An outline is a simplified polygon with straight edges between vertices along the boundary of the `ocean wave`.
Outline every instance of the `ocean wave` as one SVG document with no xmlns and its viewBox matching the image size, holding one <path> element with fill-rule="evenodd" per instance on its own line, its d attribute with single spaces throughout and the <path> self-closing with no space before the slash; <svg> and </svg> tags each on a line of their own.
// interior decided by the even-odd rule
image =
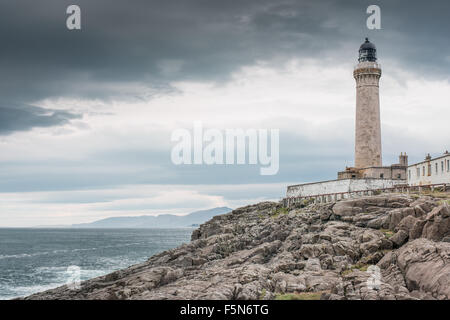
<svg viewBox="0 0 450 320">
<path fill-rule="evenodd" d="M 0 259 L 21 258 L 35 257 L 36 256 L 49 254 L 49 252 L 37 252 L 35 253 L 25 253 L 9 255 L 0 255 Z"/>
<path fill-rule="evenodd" d="M 51 273 L 52 277 L 46 278 L 53 280 L 49 283 L 36 285 L 37 284 L 23 285 L 0 285 L 0 300 L 7 300 L 30 295 L 36 293 L 56 288 L 65 285 L 70 278 L 70 274 L 67 271 L 67 267 L 38 267 L 35 271 L 32 277 L 40 278 L 39 275 L 43 273 Z M 116 269 L 81 269 L 80 277 L 81 281 L 90 279 L 105 275 L 115 270 Z"/>
<path fill-rule="evenodd" d="M 56 283 L 42 284 L 38 285 L 22 286 L 0 286 L 0 300 L 8 300 L 21 297 L 27 296 L 35 293 L 44 291 L 58 287 L 66 283 L 54 282 Z"/>
<path fill-rule="evenodd" d="M 135 242 L 133 243 L 121 244 L 115 245 L 111 245 L 95 247 L 87 248 L 64 249 L 62 249 L 49 251 L 30 253 L 23 253 L 8 255 L 0 255 L 0 259 L 14 259 L 34 257 L 36 256 L 54 254 L 64 253 L 77 252 L 89 251 L 100 250 L 111 248 L 118 248 L 145 244 L 145 242 Z"/>
<path fill-rule="evenodd" d="M 96 231 L 92 231 L 92 237 L 74 237 L 71 233 L 69 238 L 63 234 L 54 236 L 46 234 L 41 238 L 27 238 L 28 234 L 19 234 L 14 238 L 10 238 L 10 244 L 0 244 L 0 300 L 26 296 L 61 286 L 73 280 L 73 272 L 68 272 L 68 267 L 74 265 L 80 267 L 80 280 L 83 281 L 105 275 L 114 271 L 136 264 L 144 262 L 152 255 L 160 251 L 173 247 L 181 243 L 176 236 L 167 235 L 168 239 L 150 233 L 148 238 L 143 238 L 141 234 L 134 237 L 126 234 L 124 239 L 120 233 L 105 234 L 105 238 L 99 237 Z M 191 235 L 186 233 L 186 240 Z"/>
</svg>

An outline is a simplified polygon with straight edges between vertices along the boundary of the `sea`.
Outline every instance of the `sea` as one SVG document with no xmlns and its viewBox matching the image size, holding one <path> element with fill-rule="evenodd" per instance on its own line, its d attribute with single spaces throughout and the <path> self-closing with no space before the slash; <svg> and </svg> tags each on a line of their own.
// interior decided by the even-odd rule
<svg viewBox="0 0 450 320">
<path fill-rule="evenodd" d="M 193 228 L 161 229 L 80 229 L 52 228 L 38 229 L 32 228 L 22 229 L 16 228 L 4 229 L 0 228 L 0 300 L 6 300 L 24 296 L 56 287 L 79 280 L 85 280 L 103 275 L 145 261 L 150 257 L 163 251 L 174 248 L 189 241 Z"/>
</svg>

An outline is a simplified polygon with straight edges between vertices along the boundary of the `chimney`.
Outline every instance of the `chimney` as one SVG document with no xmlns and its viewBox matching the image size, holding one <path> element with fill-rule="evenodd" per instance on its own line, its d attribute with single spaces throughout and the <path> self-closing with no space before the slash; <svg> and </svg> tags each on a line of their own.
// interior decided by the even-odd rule
<svg viewBox="0 0 450 320">
<path fill-rule="evenodd" d="M 403 166 L 407 167 L 408 165 L 408 157 L 406 153 L 406 151 L 404 154 L 402 151 L 399 157 L 399 163 L 402 167 Z"/>
</svg>

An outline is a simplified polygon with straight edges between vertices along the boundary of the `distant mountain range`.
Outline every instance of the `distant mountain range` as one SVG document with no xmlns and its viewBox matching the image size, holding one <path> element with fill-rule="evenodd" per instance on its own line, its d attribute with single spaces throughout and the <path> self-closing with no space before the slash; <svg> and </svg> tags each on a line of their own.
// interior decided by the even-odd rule
<svg viewBox="0 0 450 320">
<path fill-rule="evenodd" d="M 156 216 L 150 216 L 146 215 L 142 216 L 126 217 L 114 217 L 102 219 L 91 223 L 74 224 L 68 227 L 77 228 L 169 228 L 192 227 L 197 226 L 209 220 L 214 216 L 230 212 L 233 210 L 227 207 L 218 207 L 212 209 L 193 212 L 183 216 L 179 216 L 171 214 L 164 214 Z"/>
</svg>

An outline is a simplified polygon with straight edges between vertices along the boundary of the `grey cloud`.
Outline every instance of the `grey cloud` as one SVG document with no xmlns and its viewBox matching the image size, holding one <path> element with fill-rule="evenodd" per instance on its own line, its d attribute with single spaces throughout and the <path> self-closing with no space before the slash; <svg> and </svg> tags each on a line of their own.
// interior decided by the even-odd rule
<svg viewBox="0 0 450 320">
<path fill-rule="evenodd" d="M 374 39 L 379 48 L 381 59 L 393 60 L 424 73 L 447 75 L 449 66 L 448 55 L 439 53 L 449 51 L 447 32 L 450 28 L 448 16 L 450 5 L 447 1 L 376 1 L 382 8 L 382 31 L 369 31 L 365 26 L 365 8 L 374 1 L 357 0 L 347 1 L 328 0 L 320 1 L 271 1 L 267 0 L 233 1 L 190 0 L 186 1 L 140 0 L 130 1 L 82 0 L 74 1 L 82 8 L 82 31 L 68 31 L 65 27 L 65 9 L 72 1 L 18 1 L 2 3 L 0 26 L 1 45 L 0 54 L 0 67 L 2 71 L 0 94 L 5 98 L 26 102 L 57 96 L 79 96 L 105 99 L 116 96 L 127 97 L 128 92 L 111 85 L 115 83 L 140 83 L 160 85 L 175 80 L 198 80 L 223 81 L 240 66 L 259 60 L 272 60 L 283 61 L 290 57 L 321 57 L 349 63 L 356 60 L 357 48 L 366 34 Z M 178 66 L 167 72 L 166 61 L 178 62 Z"/>
<path fill-rule="evenodd" d="M 39 126 L 59 125 L 81 116 L 67 111 L 47 110 L 30 106 L 38 100 L 51 97 L 75 97 L 109 99 L 150 98 L 155 95 L 173 93 L 169 82 L 176 80 L 226 81 L 232 72 L 245 65 L 261 60 L 279 63 L 291 57 L 306 57 L 321 58 L 340 63 L 356 63 L 357 49 L 365 36 L 372 38 L 378 47 L 381 62 L 391 61 L 425 76 L 448 78 L 450 43 L 448 39 L 450 2 L 443 0 L 418 1 L 326 0 L 321 1 L 223 0 L 194 0 L 178 1 L 156 0 L 113 1 L 101 0 L 47 0 L 33 1 L 18 0 L 0 2 L 0 97 L 14 104 L 0 104 L 0 135 Z M 122 150 L 117 154 L 96 154 L 93 163 L 57 164 L 53 166 L 68 166 L 65 174 L 54 172 L 52 166 L 41 168 L 44 173 L 33 173 L 10 182 L 13 177 L 6 163 L 0 181 L 0 190 L 79 188 L 93 185 L 100 186 L 129 183 L 237 183 L 245 177 L 245 183 L 264 181 L 257 173 L 259 168 L 238 167 L 233 169 L 209 167 L 174 168 L 168 161 L 167 153 L 142 155 L 138 151 L 126 153 Z M 281 156 L 280 172 L 277 176 L 264 178 L 265 182 L 314 180 L 332 177 L 342 168 L 344 162 L 351 162 L 352 140 L 350 135 L 348 142 L 330 141 L 322 146 L 301 137 L 282 137 L 281 150 L 299 150 Z M 82 31 L 68 31 L 65 27 L 65 8 L 74 3 L 80 5 L 82 12 Z M 367 5 L 378 3 L 382 10 L 382 30 L 368 31 L 365 25 Z M 126 164 L 134 164 L 133 157 L 153 161 L 157 168 L 129 173 L 118 170 L 116 160 Z M 112 170 L 106 173 L 90 172 L 80 174 L 76 169 L 96 166 L 99 162 Z M 137 93 L 123 84 L 142 84 L 143 93 Z M 324 154 L 329 155 L 326 165 L 328 171 L 324 172 Z M 342 147 L 346 151 L 334 152 Z"/>
<path fill-rule="evenodd" d="M 27 130 L 36 127 L 47 127 L 61 125 L 68 123 L 71 120 L 81 118 L 81 115 L 69 112 L 69 111 L 47 109 L 31 105 L 10 103 L 0 103 L 0 135 L 8 134 L 14 131 Z"/>
</svg>

